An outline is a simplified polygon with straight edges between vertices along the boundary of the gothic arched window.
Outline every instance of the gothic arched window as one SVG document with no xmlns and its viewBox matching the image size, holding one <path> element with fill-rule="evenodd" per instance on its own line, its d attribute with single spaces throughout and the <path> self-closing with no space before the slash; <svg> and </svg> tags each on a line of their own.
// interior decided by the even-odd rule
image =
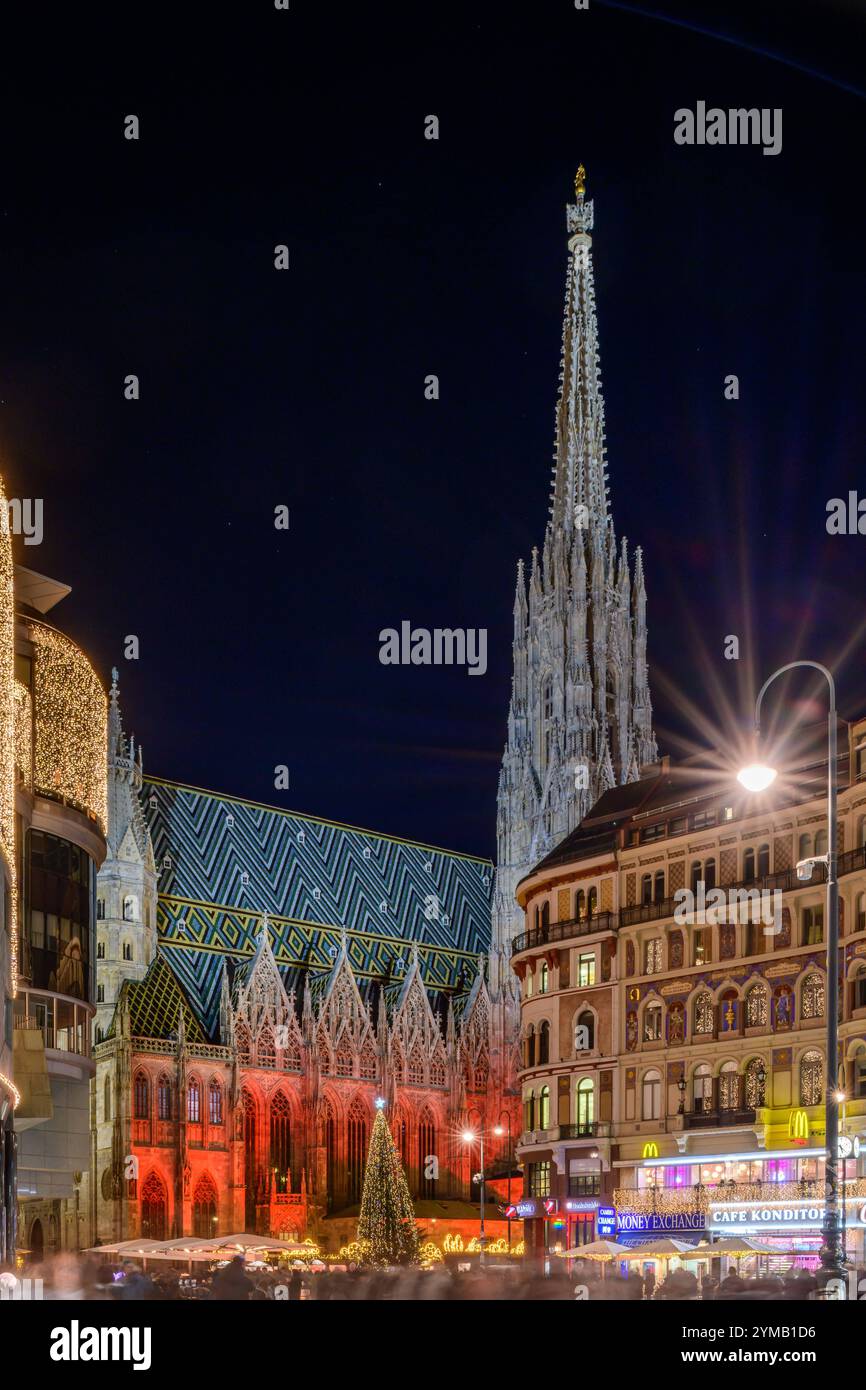
<svg viewBox="0 0 866 1390">
<path fill-rule="evenodd" d="M 350 1202 L 358 1201 L 361 1197 L 367 1152 L 367 1113 L 361 1101 L 356 1098 L 350 1108 L 347 1121 L 347 1166 L 349 1197 Z"/>
<path fill-rule="evenodd" d="M 152 1171 L 146 1179 L 142 1187 L 141 1198 L 141 1238 L 156 1240 L 166 1239 L 167 1217 L 167 1192 L 164 1184 L 156 1172 Z"/>
<path fill-rule="evenodd" d="M 551 677 L 546 677 L 542 688 L 541 729 L 541 736 L 542 768 L 546 768 L 549 764 L 552 752 L 553 720 L 553 682 Z"/>
<path fill-rule="evenodd" d="M 110 1076 L 106 1075 L 104 1083 L 103 1111 L 104 1111 L 103 1117 L 106 1122 L 111 1120 L 111 1081 Z"/>
<path fill-rule="evenodd" d="M 159 1078 L 157 1095 L 158 1119 L 164 1121 L 171 1121 L 173 1117 L 172 1090 L 172 1082 L 168 1075 L 162 1074 Z"/>
<path fill-rule="evenodd" d="M 431 1200 L 436 1194 L 436 1182 L 434 1174 L 436 1170 L 435 1160 L 437 1153 L 435 1122 L 429 1108 L 425 1107 L 421 1112 L 418 1125 L 418 1174 L 419 1194 L 422 1199 Z"/>
<path fill-rule="evenodd" d="M 215 1078 L 210 1081 L 208 1094 L 209 1100 L 209 1123 L 213 1126 L 221 1126 L 223 1122 L 222 1088 L 218 1080 Z"/>
<path fill-rule="evenodd" d="M 270 1110 L 270 1167 L 277 1192 L 285 1192 L 291 1190 L 291 1108 L 288 1098 L 281 1089 L 272 1099 Z"/>
<path fill-rule="evenodd" d="M 276 1065 L 276 1049 L 273 1034 L 269 1026 L 261 1030 L 257 1042 L 257 1061 L 259 1066 L 264 1069 L 274 1069 Z"/>
<path fill-rule="evenodd" d="M 218 1197 L 216 1185 L 208 1174 L 203 1174 L 197 1181 L 193 1194 L 193 1235 L 202 1238 L 210 1238 L 217 1234 L 217 1211 Z"/>
<path fill-rule="evenodd" d="M 201 1122 L 201 1086 L 198 1078 L 191 1078 L 189 1082 L 187 1094 L 187 1118 L 190 1123 L 197 1124 Z"/>
<path fill-rule="evenodd" d="M 255 1099 L 250 1091 L 244 1087 L 241 1094 L 242 1132 L 244 1159 L 245 1221 L 248 1229 L 254 1229 L 256 1220 L 257 1190 L 259 1172 L 257 1158 L 257 1111 Z"/>
<path fill-rule="evenodd" d="M 145 1072 L 136 1072 L 134 1083 L 134 1119 L 147 1120 L 149 1116 L 149 1083 Z"/>
<path fill-rule="evenodd" d="M 250 1049 L 251 1049 L 249 1032 L 245 1025 L 242 1024 L 238 1026 L 236 1033 L 236 1041 L 238 1060 L 241 1065 L 248 1065 L 250 1061 Z"/>
<path fill-rule="evenodd" d="M 137 900 L 135 896 L 130 894 L 125 896 L 123 900 L 122 911 L 123 919 L 127 921 L 137 921 Z"/>
</svg>

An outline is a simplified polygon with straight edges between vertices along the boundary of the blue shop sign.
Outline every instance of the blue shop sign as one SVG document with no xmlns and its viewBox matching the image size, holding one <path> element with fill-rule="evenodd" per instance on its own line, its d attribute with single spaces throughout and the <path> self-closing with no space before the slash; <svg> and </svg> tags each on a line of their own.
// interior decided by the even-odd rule
<svg viewBox="0 0 866 1390">
<path fill-rule="evenodd" d="M 615 1232 L 617 1215 L 614 1208 L 599 1207 L 597 1212 L 596 1221 L 596 1231 L 598 1238 L 612 1238 Z"/>
<path fill-rule="evenodd" d="M 663 1232 L 671 1234 L 680 1231 L 692 1231 L 703 1232 L 706 1228 L 706 1214 L 701 1211 L 691 1211 L 672 1213 L 653 1212 L 649 1213 L 635 1212 L 620 1210 L 617 1214 L 617 1233 L 652 1232 Z"/>
</svg>

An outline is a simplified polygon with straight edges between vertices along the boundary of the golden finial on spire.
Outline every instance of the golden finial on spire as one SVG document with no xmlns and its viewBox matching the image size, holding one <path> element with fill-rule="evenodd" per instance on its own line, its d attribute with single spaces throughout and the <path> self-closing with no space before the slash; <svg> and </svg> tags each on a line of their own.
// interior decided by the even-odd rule
<svg viewBox="0 0 866 1390">
<path fill-rule="evenodd" d="M 585 191 L 585 184 L 586 170 L 582 163 L 578 167 L 575 178 L 575 195 L 579 198 L 583 198 Z"/>
</svg>

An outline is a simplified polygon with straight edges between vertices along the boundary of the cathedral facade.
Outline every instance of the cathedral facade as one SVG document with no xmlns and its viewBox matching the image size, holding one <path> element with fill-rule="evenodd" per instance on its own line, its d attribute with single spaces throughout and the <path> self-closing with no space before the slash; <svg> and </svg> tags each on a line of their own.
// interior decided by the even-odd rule
<svg viewBox="0 0 866 1390">
<path fill-rule="evenodd" d="M 108 856 L 99 875 L 97 906 L 97 1073 L 93 1092 L 92 1221 L 95 1240 L 251 1233 L 312 1237 L 329 1249 L 352 1235 L 376 1104 L 384 1101 L 419 1212 L 453 1224 L 470 1215 L 474 1153 L 460 1138 L 465 1126 L 486 1130 L 489 1173 L 508 1167 L 510 1137 L 517 1129 L 516 1099 L 503 1074 L 505 1016 L 489 993 L 485 973 L 492 878 L 491 863 L 144 777 L 142 760 L 123 733 L 116 681 L 110 697 Z"/>
<path fill-rule="evenodd" d="M 498 790 L 497 855 L 491 950 L 491 987 L 509 992 L 511 942 L 524 925 L 515 897 L 518 882 L 579 824 L 594 803 L 612 786 L 637 780 L 641 769 L 658 759 L 648 681 L 646 595 L 641 550 L 630 564 L 627 540 L 617 541 L 610 507 L 592 253 L 593 201 L 586 201 L 582 166 L 575 183 L 575 203 L 567 207 L 568 260 L 549 516 L 541 553 L 534 549 L 528 576 L 519 561 L 514 606 L 512 694 Z M 516 996 L 509 995 L 511 1025 L 516 1028 Z"/>
</svg>

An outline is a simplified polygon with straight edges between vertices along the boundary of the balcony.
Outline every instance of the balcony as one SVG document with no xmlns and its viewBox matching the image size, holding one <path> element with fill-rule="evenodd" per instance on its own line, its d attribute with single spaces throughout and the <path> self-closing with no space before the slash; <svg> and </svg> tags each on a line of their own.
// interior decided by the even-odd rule
<svg viewBox="0 0 866 1390">
<path fill-rule="evenodd" d="M 577 1124 L 563 1124 L 553 1127 L 522 1132 L 518 1139 L 518 1146 L 547 1145 L 559 1142 L 570 1142 L 583 1139 L 609 1138 L 610 1126 L 608 1122 L 594 1122 Z"/>
<path fill-rule="evenodd" d="M 683 1117 L 685 1129 L 694 1129 L 743 1126 L 754 1125 L 757 1119 L 756 1110 L 752 1108 L 719 1108 L 698 1112 L 687 1112 Z"/>
<path fill-rule="evenodd" d="M 700 1184 L 671 1188 L 615 1188 L 613 1195 L 613 1205 L 618 1208 L 650 1214 L 675 1214 L 690 1211 L 706 1211 L 710 1206 L 725 1204 L 784 1202 L 814 1202 L 823 1204 L 825 1196 L 824 1181 L 767 1182 L 763 1181 L 737 1183 L 732 1181 L 710 1186 Z M 848 1198 L 860 1200 L 866 1197 L 866 1178 L 850 1179 L 845 1187 Z"/>
<path fill-rule="evenodd" d="M 512 939 L 512 956 L 528 949 L 543 947 L 557 942 L 614 930 L 617 924 L 617 914 L 612 912 L 600 912 L 593 915 L 561 921 L 544 927 L 533 928 Z"/>
</svg>

